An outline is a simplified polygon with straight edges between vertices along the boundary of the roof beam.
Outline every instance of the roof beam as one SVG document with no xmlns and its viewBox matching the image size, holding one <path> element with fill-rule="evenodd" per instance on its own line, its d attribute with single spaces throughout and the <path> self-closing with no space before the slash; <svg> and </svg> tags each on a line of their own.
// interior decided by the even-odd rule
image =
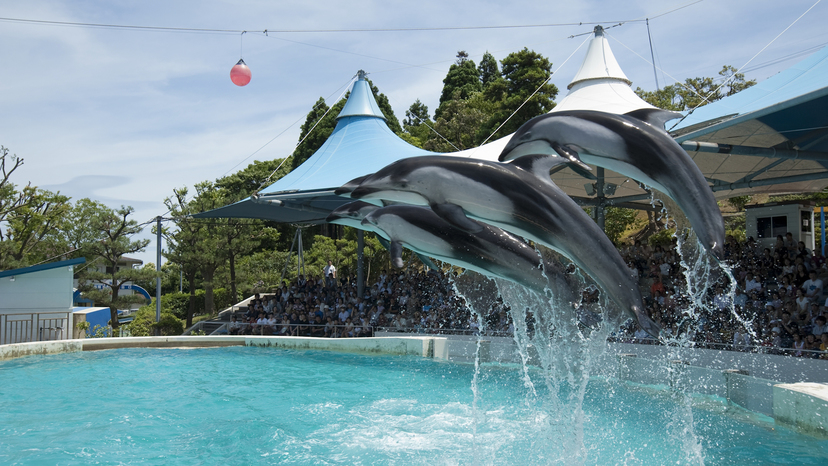
<svg viewBox="0 0 828 466">
<path fill-rule="evenodd" d="M 828 171 L 824 171 L 815 173 L 783 177 L 762 179 L 763 180 L 752 180 L 748 181 L 731 183 L 721 182 L 711 187 L 714 192 L 747 188 L 751 188 L 770 185 L 790 183 L 805 181 L 809 181 L 821 179 L 828 179 Z"/>
<path fill-rule="evenodd" d="M 810 160 L 824 162 L 828 162 L 828 153 L 816 151 L 804 151 L 793 149 L 781 149 L 722 144 L 712 142 L 684 141 L 680 145 L 689 152 L 700 152 L 765 157 L 789 159 Z"/>
</svg>

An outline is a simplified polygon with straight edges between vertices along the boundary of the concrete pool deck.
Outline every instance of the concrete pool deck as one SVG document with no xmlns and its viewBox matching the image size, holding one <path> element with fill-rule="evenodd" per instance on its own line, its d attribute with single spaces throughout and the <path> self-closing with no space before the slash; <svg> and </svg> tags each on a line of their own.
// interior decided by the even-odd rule
<svg viewBox="0 0 828 466">
<path fill-rule="evenodd" d="M 611 344 L 604 357 L 617 360 L 615 372 L 608 375 L 633 384 L 662 385 L 674 390 L 688 389 L 692 392 L 722 397 L 729 404 L 773 417 L 776 422 L 808 435 L 828 439 L 828 383 L 800 382 L 782 383 L 736 366 L 748 364 L 728 362 L 729 367 L 716 365 L 696 366 L 702 360 L 689 357 L 699 351 L 682 351 L 685 360 L 664 359 L 668 354 L 650 354 L 659 347 L 645 347 L 641 345 Z M 201 348 L 239 346 L 274 347 L 287 349 L 337 351 L 373 355 L 408 355 L 462 363 L 467 362 L 477 346 L 467 338 L 458 339 L 441 336 L 394 336 L 335 339 L 304 337 L 256 336 L 188 336 L 101 338 L 23 343 L 0 346 L 0 361 L 35 355 L 44 355 L 123 348 Z M 514 349 L 508 350 L 508 342 L 497 339 L 481 340 L 480 353 L 482 362 L 514 362 Z M 737 353 L 740 359 L 759 358 L 752 364 L 767 363 L 762 358 L 766 356 Z M 797 358 L 784 357 L 789 361 L 804 365 L 808 362 Z M 819 373 L 827 362 L 813 360 Z"/>
</svg>

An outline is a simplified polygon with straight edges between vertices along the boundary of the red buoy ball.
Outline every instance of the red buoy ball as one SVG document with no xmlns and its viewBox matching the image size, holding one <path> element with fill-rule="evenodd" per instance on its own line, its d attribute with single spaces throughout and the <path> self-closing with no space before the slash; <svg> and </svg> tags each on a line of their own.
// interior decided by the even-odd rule
<svg viewBox="0 0 828 466">
<path fill-rule="evenodd" d="M 240 59 L 237 64 L 232 67 L 230 74 L 231 80 L 235 85 L 240 86 L 245 86 L 250 82 L 252 75 L 251 71 L 242 59 Z"/>
</svg>

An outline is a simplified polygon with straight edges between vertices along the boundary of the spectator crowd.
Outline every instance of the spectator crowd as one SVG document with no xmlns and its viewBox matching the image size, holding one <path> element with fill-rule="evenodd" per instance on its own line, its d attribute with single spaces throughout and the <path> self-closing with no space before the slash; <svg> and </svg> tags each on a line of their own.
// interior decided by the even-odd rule
<svg viewBox="0 0 828 466">
<path fill-rule="evenodd" d="M 666 336 L 691 340 L 699 347 L 769 352 L 828 359 L 828 301 L 824 295 L 824 279 L 828 279 L 825 257 L 794 241 L 790 233 L 777 237 L 774 247 L 762 248 L 751 238 L 742 243 L 728 235 L 723 263 L 731 269 L 732 277 L 722 269 L 712 266 L 707 287 L 691 300 L 686 295 L 685 270 L 675 244 L 652 247 L 639 241 L 619 249 L 633 273 L 637 277 L 650 316 L 665 329 Z M 272 294 L 255 296 L 248 304 L 246 313 L 232 317 L 228 333 L 328 337 L 333 338 L 371 336 L 375 330 L 465 334 L 512 335 L 514 327 L 508 307 L 498 300 L 479 318 L 471 311 L 464 298 L 456 294 L 450 277 L 438 271 L 382 271 L 375 283 L 365 287 L 363 295 L 359 295 L 355 276 L 336 276 L 336 268 L 329 262 L 322 277 L 303 276 Z M 655 343 L 632 320 L 613 336 L 620 341 Z M 582 291 L 582 302 L 572 304 L 586 312 L 599 301 L 593 287 Z M 594 313 L 580 312 L 582 323 L 587 327 L 595 322 Z M 527 315 L 527 329 L 532 329 L 532 315 Z"/>
</svg>

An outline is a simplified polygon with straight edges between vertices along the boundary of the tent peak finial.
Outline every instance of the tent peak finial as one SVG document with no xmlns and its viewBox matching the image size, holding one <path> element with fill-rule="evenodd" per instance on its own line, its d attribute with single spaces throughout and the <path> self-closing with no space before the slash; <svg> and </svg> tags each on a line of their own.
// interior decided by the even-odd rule
<svg viewBox="0 0 828 466">
<path fill-rule="evenodd" d="M 603 32 L 604 30 L 602 26 L 598 25 L 596 25 L 594 29 L 594 35 L 597 36 L 603 36 Z"/>
<path fill-rule="evenodd" d="M 357 74 L 357 78 L 359 81 L 363 81 L 366 80 L 367 76 L 368 73 L 363 70 L 358 70 Z"/>
</svg>

